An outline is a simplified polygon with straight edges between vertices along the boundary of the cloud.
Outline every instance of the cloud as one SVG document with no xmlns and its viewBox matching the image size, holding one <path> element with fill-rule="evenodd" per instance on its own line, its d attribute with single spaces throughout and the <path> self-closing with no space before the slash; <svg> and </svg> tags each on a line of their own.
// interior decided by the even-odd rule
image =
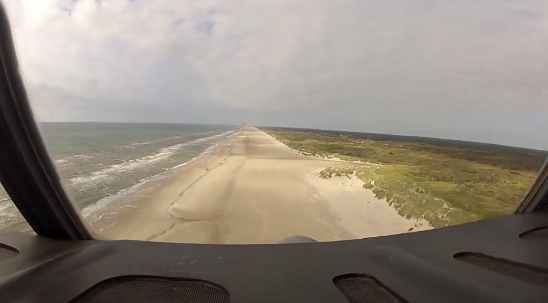
<svg viewBox="0 0 548 303">
<path fill-rule="evenodd" d="M 548 48 L 548 3 L 544 1 L 446 0 L 383 1 L 351 0 L 265 0 L 200 0 L 173 1 L 165 0 L 116 0 L 18 1 L 5 1 L 11 19 L 23 75 L 37 116 L 44 121 L 119 121 L 237 123 L 243 118 L 256 125 L 295 126 L 433 136 L 543 148 L 548 148 L 548 143 L 537 141 L 537 136 L 548 135 L 548 57 L 544 54 Z"/>
</svg>

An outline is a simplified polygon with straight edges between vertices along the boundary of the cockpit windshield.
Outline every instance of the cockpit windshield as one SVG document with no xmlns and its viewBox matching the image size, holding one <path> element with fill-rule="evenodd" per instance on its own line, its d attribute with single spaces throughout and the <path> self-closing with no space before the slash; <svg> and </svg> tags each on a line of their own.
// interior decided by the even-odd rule
<svg viewBox="0 0 548 303">
<path fill-rule="evenodd" d="M 482 220 L 513 213 L 537 175 L 548 154 L 548 143 L 537 140 L 548 130 L 548 2 L 538 1 L 311 1 L 182 1 L 78 0 L 8 1 L 3 1 L 11 21 L 20 70 L 45 145 L 75 209 L 91 231 L 102 238 L 216 244 L 274 243 L 298 234 L 319 241 L 335 241 L 416 232 Z M 0 188 L 0 228 L 4 231 L 31 231 L 5 191 Z"/>
</svg>

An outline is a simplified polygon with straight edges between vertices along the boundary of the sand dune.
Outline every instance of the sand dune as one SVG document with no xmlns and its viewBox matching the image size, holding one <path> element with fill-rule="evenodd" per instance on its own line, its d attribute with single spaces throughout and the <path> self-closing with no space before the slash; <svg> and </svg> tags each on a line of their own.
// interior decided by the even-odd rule
<svg viewBox="0 0 548 303">
<path fill-rule="evenodd" d="M 296 234 L 311 237 L 319 241 L 332 241 L 385 235 L 429 228 L 427 223 L 403 218 L 384 201 L 376 199 L 371 192 L 361 187 L 361 181 L 355 178 L 342 177 L 325 180 L 318 177 L 316 173 L 328 166 L 344 167 L 356 164 L 301 156 L 270 136 L 254 128 L 246 128 L 239 136 L 229 139 L 208 157 L 198 160 L 169 182 L 156 189 L 150 190 L 141 200 L 136 202 L 136 207 L 120 210 L 110 222 L 99 222 L 94 227 L 102 236 L 113 239 L 126 239 L 177 242 L 232 244 L 273 243 Z"/>
</svg>

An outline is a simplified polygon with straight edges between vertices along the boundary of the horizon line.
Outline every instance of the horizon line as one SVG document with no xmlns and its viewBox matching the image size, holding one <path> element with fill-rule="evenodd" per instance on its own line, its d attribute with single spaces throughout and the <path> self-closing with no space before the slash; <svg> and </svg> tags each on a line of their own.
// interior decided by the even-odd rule
<svg viewBox="0 0 548 303">
<path fill-rule="evenodd" d="M 336 132 L 360 134 L 381 135 L 408 138 L 415 138 L 434 139 L 457 142 L 464 142 L 497 146 L 526 149 L 534 151 L 546 152 L 547 150 L 536 148 L 527 147 L 496 143 L 473 141 L 460 139 L 436 137 L 432 137 L 421 135 L 405 135 L 390 133 L 379 133 L 360 131 L 341 130 L 303 127 L 281 126 L 257 126 L 246 124 L 248 126 L 259 128 L 279 128 L 283 129 L 323 131 L 332 132 Z M 214 124 L 190 122 L 121 122 L 77 121 L 61 121 L 57 122 L 53 121 L 36 122 L 40 124 L 57 123 L 82 123 L 105 124 L 159 124 L 192 125 L 226 126 L 243 126 L 240 124 Z"/>
</svg>

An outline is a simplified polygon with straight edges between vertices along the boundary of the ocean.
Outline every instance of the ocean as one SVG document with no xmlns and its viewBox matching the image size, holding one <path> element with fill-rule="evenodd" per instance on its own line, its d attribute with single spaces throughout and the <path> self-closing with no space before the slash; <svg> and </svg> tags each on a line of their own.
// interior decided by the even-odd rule
<svg viewBox="0 0 548 303">
<path fill-rule="evenodd" d="M 122 123 L 42 123 L 41 131 L 52 159 L 56 165 L 65 187 L 74 204 L 84 217 L 92 221 L 101 215 L 101 209 L 113 203 L 128 203 L 126 197 L 135 196 L 141 190 L 155 186 L 174 175 L 187 164 L 205 155 L 222 141 L 237 134 L 241 130 L 239 126 L 198 125 L 184 124 L 144 124 Z M 20 230 L 28 228 L 4 190 L 0 186 L 0 230 Z"/>
</svg>

